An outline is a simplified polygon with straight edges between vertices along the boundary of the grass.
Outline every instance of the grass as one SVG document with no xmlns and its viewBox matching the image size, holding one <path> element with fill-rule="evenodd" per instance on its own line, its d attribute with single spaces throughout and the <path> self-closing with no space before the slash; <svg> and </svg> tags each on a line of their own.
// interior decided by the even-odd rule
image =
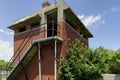
<svg viewBox="0 0 120 80">
<path fill-rule="evenodd" d="M 0 75 L 0 80 L 6 80 L 6 75 Z"/>
</svg>

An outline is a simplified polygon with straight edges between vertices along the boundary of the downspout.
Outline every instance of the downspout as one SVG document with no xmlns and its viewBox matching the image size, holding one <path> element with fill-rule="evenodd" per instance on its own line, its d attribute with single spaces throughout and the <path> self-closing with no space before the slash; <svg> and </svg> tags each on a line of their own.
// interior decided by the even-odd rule
<svg viewBox="0 0 120 80">
<path fill-rule="evenodd" d="M 54 75 L 54 80 L 57 80 L 57 59 L 56 61 L 57 57 L 57 49 L 56 51 L 57 47 L 56 49 L 57 45 L 57 40 L 55 40 L 55 45 L 54 50 L 55 54 L 54 52 L 54 59 L 55 57 L 54 62 L 54 73 L 55 77 Z"/>
<path fill-rule="evenodd" d="M 39 80 L 42 80 L 41 73 L 41 58 L 40 47 L 40 43 L 38 43 L 38 55 L 39 67 Z"/>
</svg>

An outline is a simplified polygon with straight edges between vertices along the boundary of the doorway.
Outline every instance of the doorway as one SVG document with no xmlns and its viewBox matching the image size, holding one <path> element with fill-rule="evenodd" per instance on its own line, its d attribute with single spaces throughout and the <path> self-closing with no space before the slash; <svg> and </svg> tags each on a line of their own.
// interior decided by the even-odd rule
<svg viewBox="0 0 120 80">
<path fill-rule="evenodd" d="M 55 10 L 51 12 L 46 15 L 47 17 L 47 37 L 52 37 L 57 35 L 57 10 Z"/>
</svg>

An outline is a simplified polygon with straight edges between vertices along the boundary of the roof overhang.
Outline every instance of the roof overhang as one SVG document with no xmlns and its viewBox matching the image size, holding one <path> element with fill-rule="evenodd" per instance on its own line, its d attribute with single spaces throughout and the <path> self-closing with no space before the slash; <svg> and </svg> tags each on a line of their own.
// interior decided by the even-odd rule
<svg viewBox="0 0 120 80">
<path fill-rule="evenodd" d="M 37 21 L 40 21 L 41 17 L 40 18 L 39 14 L 35 14 L 33 15 L 27 16 L 23 18 L 18 20 L 12 25 L 7 28 L 14 30 L 17 25 L 17 28 L 25 26 L 26 24 L 33 23 Z"/>
<path fill-rule="evenodd" d="M 65 8 L 64 12 L 66 15 L 65 16 L 70 22 L 74 24 L 74 26 L 79 27 L 80 28 L 80 32 L 84 35 L 88 37 L 88 38 L 93 37 L 93 36 L 85 26 L 75 14 L 70 8 L 66 9 Z"/>
</svg>

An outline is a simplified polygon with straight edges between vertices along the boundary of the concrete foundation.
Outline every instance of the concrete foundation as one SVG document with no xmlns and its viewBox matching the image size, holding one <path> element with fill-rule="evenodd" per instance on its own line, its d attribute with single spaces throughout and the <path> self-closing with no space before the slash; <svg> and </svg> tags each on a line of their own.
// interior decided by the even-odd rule
<svg viewBox="0 0 120 80">
<path fill-rule="evenodd" d="M 120 74 L 102 74 L 102 78 L 96 79 L 99 80 L 120 80 Z"/>
</svg>

